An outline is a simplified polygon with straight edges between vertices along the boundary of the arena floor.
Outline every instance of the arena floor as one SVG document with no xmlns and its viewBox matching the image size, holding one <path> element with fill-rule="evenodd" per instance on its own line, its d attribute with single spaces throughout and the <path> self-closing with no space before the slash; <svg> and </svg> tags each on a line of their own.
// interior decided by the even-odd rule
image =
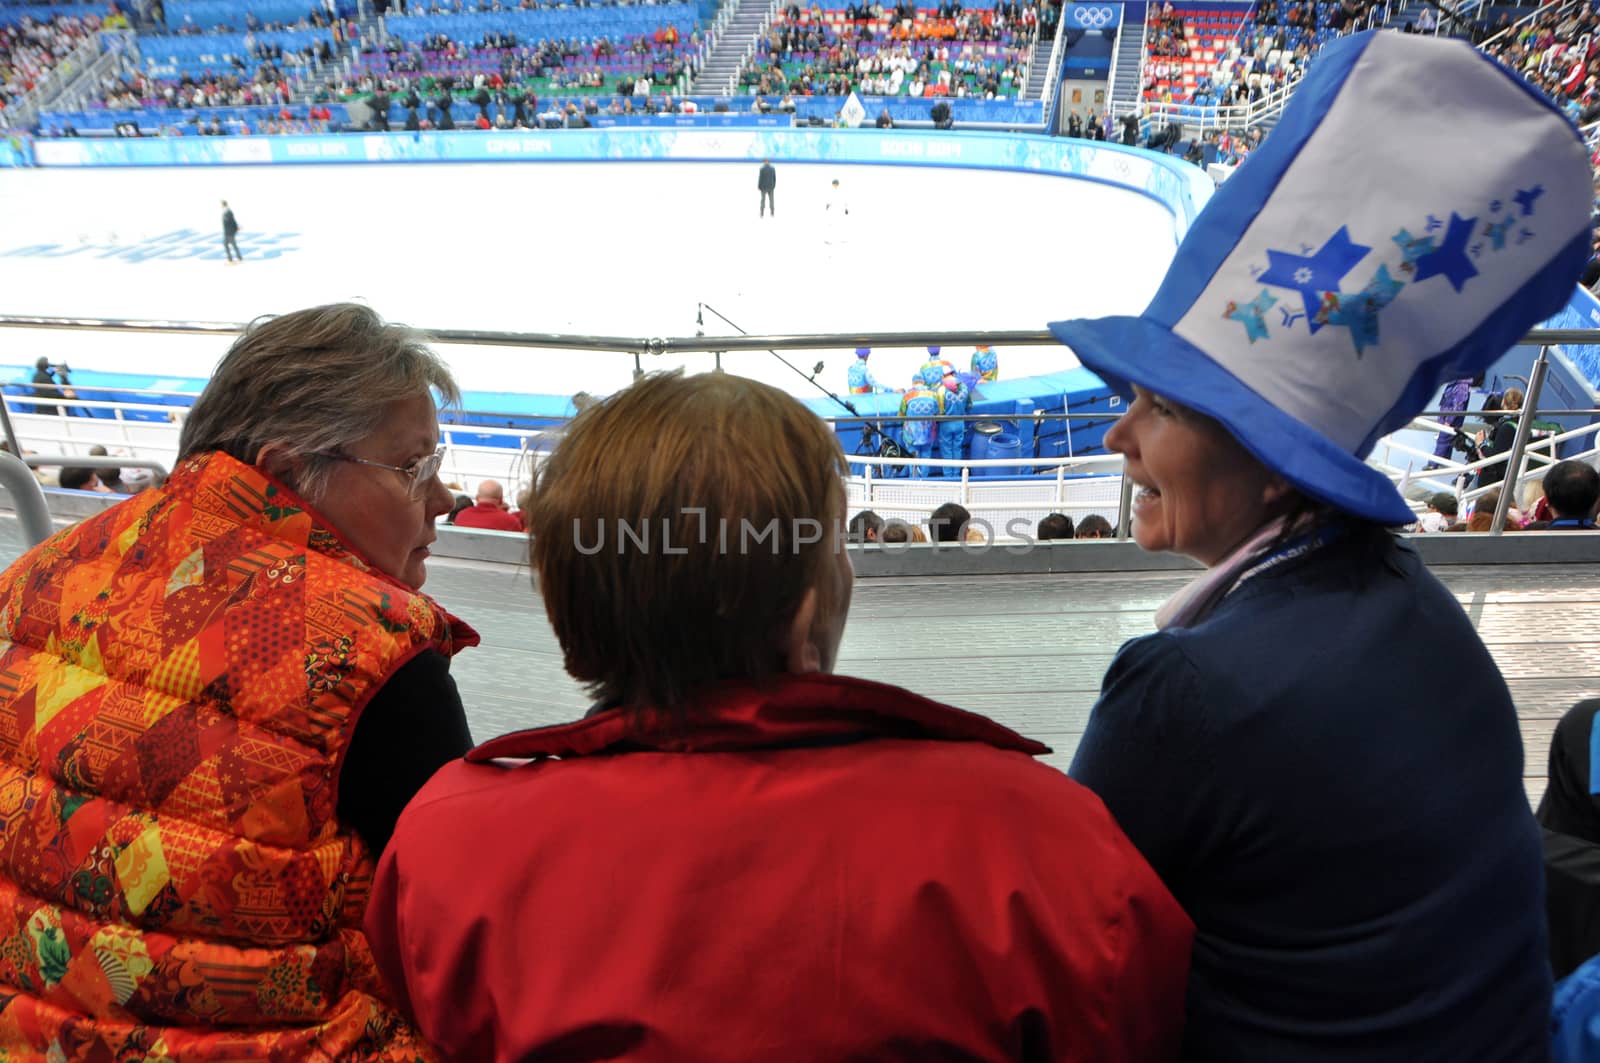
<svg viewBox="0 0 1600 1063">
<path fill-rule="evenodd" d="M 3 170 L 0 174 L 0 312 L 11 314 L 236 322 L 328 301 L 361 298 L 388 318 L 423 327 L 636 336 L 693 336 L 698 304 L 709 304 L 752 334 L 1040 328 L 1059 317 L 1138 313 L 1153 294 L 1174 248 L 1169 214 L 1151 199 L 1110 186 L 1043 175 L 903 167 L 789 163 L 778 168 L 777 218 L 759 219 L 755 164 L 503 164 Z M 163 336 L 111 340 L 103 335 L 16 331 L 3 336 L 9 364 L 28 364 L 41 354 L 76 367 L 204 377 L 227 344 L 222 339 Z M 453 347 L 446 354 L 466 389 L 553 393 L 615 390 L 631 380 L 632 356 Z M 1015 378 L 1077 365 L 1064 347 L 1002 351 L 1004 376 Z M 727 356 L 726 367 L 805 395 L 811 387 L 765 353 Z M 225 198 L 239 219 L 246 262 L 231 266 L 221 258 L 219 202 Z M 885 383 L 901 382 L 924 360 L 916 350 L 882 351 L 873 368 Z M 826 351 L 822 381 L 841 388 L 851 354 Z M 708 356 L 647 359 L 646 368 L 711 368 Z M 838 177 L 849 217 L 824 209 Z M 734 333 L 708 312 L 704 327 L 708 335 Z M 809 372 L 818 356 L 799 356 Z"/>
</svg>

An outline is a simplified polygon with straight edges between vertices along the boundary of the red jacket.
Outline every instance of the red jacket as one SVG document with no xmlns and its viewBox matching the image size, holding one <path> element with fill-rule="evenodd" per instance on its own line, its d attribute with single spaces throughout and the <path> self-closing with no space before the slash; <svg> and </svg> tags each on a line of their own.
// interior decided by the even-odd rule
<svg viewBox="0 0 1600 1063">
<path fill-rule="evenodd" d="M 727 682 L 705 691 L 683 730 L 632 729 L 617 711 L 493 740 L 440 771 L 406 810 L 381 863 L 365 925 L 381 969 L 400 1000 L 446 1057 L 462 1060 L 798 1061 L 967 1059 L 1155 1062 L 1177 1056 L 1192 933 L 1190 921 L 1092 793 L 1030 757 L 1049 750 L 990 721 L 880 684 L 832 676 L 789 676 L 760 685 Z"/>
<path fill-rule="evenodd" d="M 459 512 L 455 520 L 456 526 L 469 528 L 520 532 L 524 530 L 519 515 L 500 506 L 481 502 L 475 504 Z"/>
</svg>

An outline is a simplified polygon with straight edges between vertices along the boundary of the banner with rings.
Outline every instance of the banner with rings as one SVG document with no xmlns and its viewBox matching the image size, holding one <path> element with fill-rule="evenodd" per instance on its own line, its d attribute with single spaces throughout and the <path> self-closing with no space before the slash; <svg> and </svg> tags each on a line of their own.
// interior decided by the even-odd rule
<svg viewBox="0 0 1600 1063">
<path fill-rule="evenodd" d="M 1120 24 L 1122 13 L 1122 5 L 1114 3 L 1069 2 L 1066 6 L 1063 22 L 1066 27 L 1087 30 L 1098 30 L 1116 27 Z"/>
</svg>

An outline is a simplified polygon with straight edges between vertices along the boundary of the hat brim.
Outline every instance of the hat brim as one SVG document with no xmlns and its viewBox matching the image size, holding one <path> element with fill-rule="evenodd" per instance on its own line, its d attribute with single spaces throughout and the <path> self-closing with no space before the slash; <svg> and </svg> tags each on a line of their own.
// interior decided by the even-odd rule
<svg viewBox="0 0 1600 1063">
<path fill-rule="evenodd" d="M 1138 316 L 1056 321 L 1048 325 L 1053 334 L 1074 351 L 1081 363 L 1126 397 L 1136 384 L 1217 420 L 1252 455 L 1303 492 L 1348 514 L 1389 526 L 1411 523 L 1416 516 L 1386 476 L 1271 404 L 1191 344 L 1169 330 Z"/>
</svg>

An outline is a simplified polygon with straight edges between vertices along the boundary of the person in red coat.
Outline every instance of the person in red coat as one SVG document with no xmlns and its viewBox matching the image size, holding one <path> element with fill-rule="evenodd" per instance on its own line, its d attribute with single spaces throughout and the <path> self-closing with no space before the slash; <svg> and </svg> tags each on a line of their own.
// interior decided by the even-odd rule
<svg viewBox="0 0 1600 1063">
<path fill-rule="evenodd" d="M 1177 1057 L 1192 936 L 1191 922 L 1093 794 L 1034 758 L 1048 749 L 982 717 L 886 685 L 832 675 L 855 579 L 844 541 L 846 459 L 828 426 L 780 390 L 733 375 L 654 374 L 580 414 L 539 473 L 530 507 L 531 565 L 570 673 L 600 698 L 583 720 L 499 737 L 439 771 L 403 814 L 379 869 L 365 928 L 395 998 L 447 1060 L 691 1061 L 990 1060 L 1162 1061 Z"/>
<path fill-rule="evenodd" d="M 463 509 L 456 515 L 454 523 L 457 527 L 520 532 L 524 530 L 520 516 L 506 507 L 502 485 L 495 480 L 484 480 L 479 484 L 474 505 Z"/>
</svg>

